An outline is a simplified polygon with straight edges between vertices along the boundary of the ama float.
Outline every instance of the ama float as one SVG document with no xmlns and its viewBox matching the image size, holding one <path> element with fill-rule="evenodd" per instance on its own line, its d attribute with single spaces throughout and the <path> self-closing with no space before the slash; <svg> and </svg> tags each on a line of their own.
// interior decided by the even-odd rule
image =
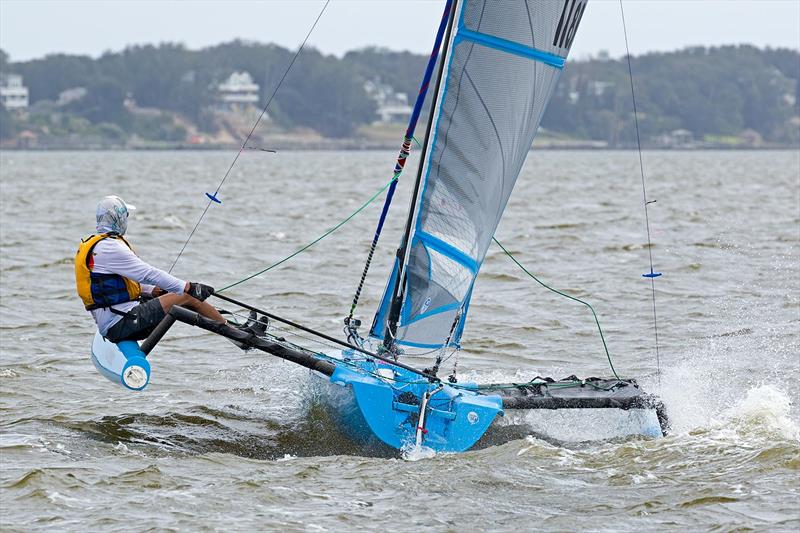
<svg viewBox="0 0 800 533">
<path fill-rule="evenodd" d="M 222 335 L 247 348 L 258 349 L 310 369 L 315 380 L 323 383 L 323 401 L 346 432 L 358 441 L 399 449 L 415 445 L 448 452 L 468 451 L 501 417 L 518 410 L 571 410 L 594 416 L 615 410 L 615 436 L 636 434 L 656 437 L 666 433 L 668 422 L 661 400 L 642 390 L 635 380 L 618 378 L 556 379 L 536 377 L 525 383 L 477 384 L 458 381 L 455 366 L 450 376 L 440 376 L 440 366 L 461 349 L 460 341 L 465 328 L 475 281 L 564 65 L 587 3 L 583 0 L 493 2 L 486 0 L 449 0 L 446 4 L 433 49 L 394 170 L 366 264 L 344 327 L 345 339 L 328 335 L 218 292 L 213 296 L 261 315 L 262 324 L 279 322 L 318 337 L 335 348 L 321 351 L 287 340 L 270 327 L 264 332 L 253 333 L 213 322 L 189 310 L 175 307 L 141 347 L 131 342 L 115 345 L 95 336 L 92 358 L 106 376 L 134 390 L 144 389 L 150 376 L 146 357 L 176 320 Z M 362 336 L 354 312 L 395 191 L 415 137 L 415 129 L 429 86 L 433 86 L 431 109 L 402 238 L 382 298 L 367 335 Z M 429 365 L 419 369 L 406 361 L 415 350 L 435 355 Z"/>
</svg>

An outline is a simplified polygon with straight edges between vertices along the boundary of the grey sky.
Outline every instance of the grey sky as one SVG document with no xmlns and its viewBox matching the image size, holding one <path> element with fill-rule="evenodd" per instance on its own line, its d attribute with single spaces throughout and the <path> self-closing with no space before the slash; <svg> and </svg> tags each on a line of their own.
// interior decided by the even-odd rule
<svg viewBox="0 0 800 533">
<path fill-rule="evenodd" d="M 25 60 L 57 52 L 98 55 L 107 50 L 117 51 L 130 44 L 156 43 L 166 41 L 181 42 L 194 49 L 238 38 L 276 43 L 292 48 L 298 45 L 324 2 L 319 0 L 251 0 L 247 1 L 145 0 L 0 0 L 0 47 L 11 55 L 12 60 Z M 624 0 L 632 53 L 671 50 L 689 45 L 710 45 L 748 43 L 763 46 L 800 48 L 800 0 Z M 429 49 L 442 6 L 442 0 L 333 0 L 309 42 L 324 52 L 340 55 L 349 50 L 369 45 L 426 53 Z M 572 57 L 581 57 L 607 49 L 615 57 L 625 53 L 618 0 L 590 0 L 573 47 Z"/>
</svg>

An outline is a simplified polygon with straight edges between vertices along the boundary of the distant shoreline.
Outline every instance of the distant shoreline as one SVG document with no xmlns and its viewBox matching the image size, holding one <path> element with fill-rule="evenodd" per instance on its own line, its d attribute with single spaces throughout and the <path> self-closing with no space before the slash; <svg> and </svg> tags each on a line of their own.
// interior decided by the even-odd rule
<svg viewBox="0 0 800 533">
<path fill-rule="evenodd" d="M 247 145 L 254 149 L 312 150 L 379 150 L 400 148 L 427 56 L 367 48 L 340 58 L 309 55 L 308 72 L 290 78 L 268 111 L 261 106 L 279 74 L 293 56 L 293 51 L 267 44 L 235 41 L 195 52 L 168 43 L 157 47 L 134 47 L 96 59 L 55 56 L 36 61 L 13 62 L 0 50 L 6 94 L 16 95 L 13 109 L 0 106 L 0 149 L 111 150 L 239 150 L 242 139 L 257 125 Z M 648 149 L 800 149 L 800 75 L 797 50 L 739 46 L 691 47 L 668 53 L 635 56 L 640 112 L 633 115 L 628 63 L 604 57 L 571 62 L 557 88 L 552 89 L 547 110 L 536 118 L 541 122 L 534 146 L 538 149 L 590 150 L 631 148 L 639 138 Z M 419 116 L 419 125 L 430 123 L 430 100 Z"/>
<path fill-rule="evenodd" d="M 175 151 L 198 152 L 224 152 L 239 151 L 240 145 L 223 145 L 205 146 L 177 144 L 158 146 L 90 146 L 83 147 L 67 146 L 28 147 L 0 146 L 0 152 L 87 152 L 96 151 L 119 152 L 162 152 Z M 321 143 L 289 145 L 276 145 L 271 147 L 277 151 L 301 152 L 306 151 L 382 151 L 399 149 L 399 144 L 384 144 L 349 142 L 342 143 Z M 735 146 L 715 145 L 707 146 L 653 147 L 643 146 L 643 151 L 672 152 L 738 151 L 800 151 L 800 145 Z M 634 151 L 638 149 L 634 146 L 619 146 L 615 147 L 578 144 L 548 145 L 534 145 L 531 151 Z"/>
</svg>

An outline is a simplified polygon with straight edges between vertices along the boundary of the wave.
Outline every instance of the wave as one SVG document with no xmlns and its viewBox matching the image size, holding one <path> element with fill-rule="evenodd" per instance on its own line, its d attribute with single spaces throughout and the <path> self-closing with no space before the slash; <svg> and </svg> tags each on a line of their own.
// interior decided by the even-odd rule
<svg viewBox="0 0 800 533">
<path fill-rule="evenodd" d="M 81 436 L 112 445 L 118 453 L 155 456 L 196 455 L 220 453 L 261 460 L 279 460 L 287 455 L 303 457 L 374 454 L 356 445 L 340 432 L 325 410 L 315 405 L 310 405 L 303 415 L 286 419 L 266 418 L 255 413 L 235 412 L 202 406 L 195 407 L 188 413 L 173 412 L 162 415 L 152 415 L 143 413 L 104 417 L 98 420 L 60 422 L 56 424 Z"/>
</svg>

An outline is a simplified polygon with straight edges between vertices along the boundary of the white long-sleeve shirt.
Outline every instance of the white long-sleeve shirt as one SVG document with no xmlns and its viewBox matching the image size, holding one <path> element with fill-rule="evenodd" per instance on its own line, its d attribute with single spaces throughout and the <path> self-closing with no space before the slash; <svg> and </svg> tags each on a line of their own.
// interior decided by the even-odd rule
<svg viewBox="0 0 800 533">
<path fill-rule="evenodd" d="M 142 284 L 142 293 L 150 293 L 155 285 L 168 292 L 183 294 L 186 282 L 148 264 L 143 261 L 137 256 L 119 239 L 106 238 L 96 244 L 93 250 L 93 272 L 104 274 L 116 274 L 129 278 Z M 108 308 L 101 308 L 90 311 L 101 335 L 105 335 L 110 327 L 123 317 L 114 313 Z M 126 312 L 137 306 L 140 302 L 133 301 L 114 305 L 113 309 Z"/>
</svg>

